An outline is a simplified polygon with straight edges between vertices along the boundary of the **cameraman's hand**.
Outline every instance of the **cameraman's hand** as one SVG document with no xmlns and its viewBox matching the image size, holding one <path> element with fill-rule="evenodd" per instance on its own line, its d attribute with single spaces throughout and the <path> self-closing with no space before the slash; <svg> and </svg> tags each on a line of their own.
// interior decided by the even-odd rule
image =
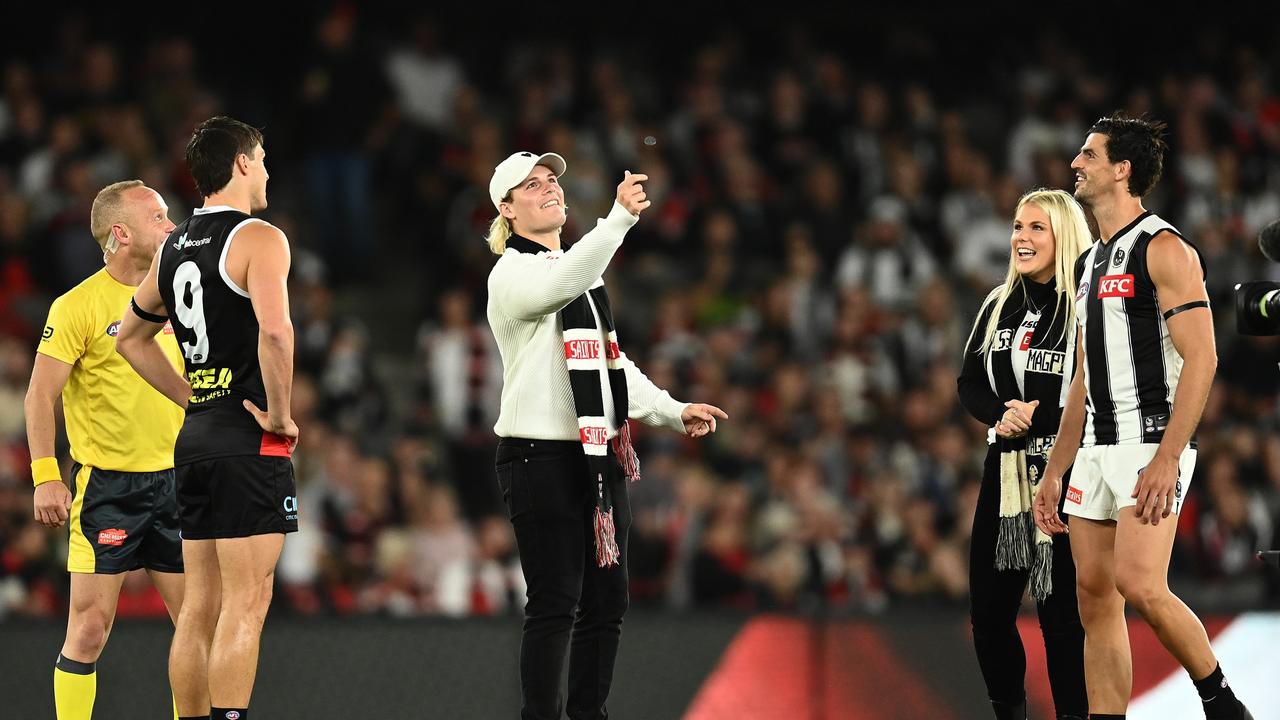
<svg viewBox="0 0 1280 720">
<path fill-rule="evenodd" d="M 624 179 L 617 188 L 617 202 L 633 215 L 638 217 L 642 211 L 650 206 L 651 202 L 647 198 L 643 188 L 640 183 L 647 180 L 649 176 L 642 174 L 633 174 L 625 170 L 625 175 Z"/>
</svg>

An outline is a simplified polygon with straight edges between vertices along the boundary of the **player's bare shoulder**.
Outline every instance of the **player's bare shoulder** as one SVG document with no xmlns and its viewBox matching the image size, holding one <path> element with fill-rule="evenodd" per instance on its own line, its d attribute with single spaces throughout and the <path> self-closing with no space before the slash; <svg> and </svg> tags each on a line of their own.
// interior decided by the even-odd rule
<svg viewBox="0 0 1280 720">
<path fill-rule="evenodd" d="M 282 248 L 286 254 L 290 251 L 287 235 L 278 227 L 265 220 L 255 218 L 255 221 L 245 226 L 240 232 L 240 238 L 247 240 L 247 245 L 262 246 L 274 248 Z"/>
<path fill-rule="evenodd" d="M 1151 278 L 1157 287 L 1172 285 L 1178 286 L 1189 282 L 1204 281 L 1204 269 L 1201 259 L 1193 246 L 1177 233 L 1166 229 L 1155 234 L 1150 241 L 1147 250 L 1147 267 Z"/>
<path fill-rule="evenodd" d="M 264 220 L 255 219 L 255 221 L 247 224 L 238 233 L 235 244 L 230 249 L 227 261 L 228 271 L 238 282 L 242 277 L 247 285 L 247 274 L 251 266 L 259 269 L 270 268 L 277 268 L 286 273 L 291 262 L 291 251 L 286 234 L 278 227 Z"/>
</svg>

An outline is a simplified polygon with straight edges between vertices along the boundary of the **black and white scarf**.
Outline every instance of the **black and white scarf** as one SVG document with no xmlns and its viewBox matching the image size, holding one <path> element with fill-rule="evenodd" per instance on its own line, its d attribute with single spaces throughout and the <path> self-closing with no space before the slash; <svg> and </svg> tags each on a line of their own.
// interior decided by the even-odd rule
<svg viewBox="0 0 1280 720">
<path fill-rule="evenodd" d="M 999 570 L 1030 569 L 1029 591 L 1036 600 L 1042 601 L 1052 593 L 1052 538 L 1037 528 L 1032 517 L 1032 502 L 1053 445 L 1063 402 L 1074 371 L 1075 328 L 1067 326 L 1065 304 L 1072 301 L 1067 296 L 1060 305 L 1051 281 L 1046 285 L 1025 283 L 1016 288 L 1003 307 L 996 338 L 984 362 L 993 392 L 1000 398 L 1015 398 L 1028 402 L 1039 399 L 1034 425 L 1027 436 L 1013 439 L 995 438 L 1000 454 L 999 477 L 999 519 L 994 567 Z M 1039 310 L 1039 319 L 1028 344 L 1032 353 L 1020 388 L 1012 366 L 1012 343 L 1019 335 L 1018 330 L 1032 308 Z"/>
<path fill-rule="evenodd" d="M 618 427 L 618 433 L 612 441 L 612 450 L 628 481 L 639 480 L 639 463 L 631 441 L 628 419 L 627 381 L 608 294 L 601 279 L 597 279 L 594 285 L 559 311 L 566 360 L 578 423 L 580 440 L 585 453 L 590 477 L 596 488 L 596 504 L 593 520 L 597 563 L 601 568 L 619 564 L 619 551 L 616 540 L 612 494 L 607 481 L 615 471 L 610 456 L 609 426 Z M 602 354 L 607 368 L 608 391 L 613 401 L 613 418 L 604 418 L 604 392 L 599 371 Z M 546 252 L 545 247 L 519 236 L 512 236 L 507 246 L 526 253 Z"/>
</svg>

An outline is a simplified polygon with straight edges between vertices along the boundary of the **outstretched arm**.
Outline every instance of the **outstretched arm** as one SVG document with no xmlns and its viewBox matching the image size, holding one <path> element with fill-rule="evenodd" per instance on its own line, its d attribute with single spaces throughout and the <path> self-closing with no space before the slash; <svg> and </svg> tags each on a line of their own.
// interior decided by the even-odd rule
<svg viewBox="0 0 1280 720">
<path fill-rule="evenodd" d="M 559 311 L 575 298 L 586 292 L 603 273 L 629 230 L 637 221 L 640 213 L 650 204 L 640 183 L 647 179 L 646 175 L 628 173 L 618 188 L 616 200 L 608 216 L 556 260 L 527 257 L 517 263 L 499 262 L 490 278 L 489 290 L 497 305 L 507 314 L 518 319 L 531 320 Z"/>
</svg>

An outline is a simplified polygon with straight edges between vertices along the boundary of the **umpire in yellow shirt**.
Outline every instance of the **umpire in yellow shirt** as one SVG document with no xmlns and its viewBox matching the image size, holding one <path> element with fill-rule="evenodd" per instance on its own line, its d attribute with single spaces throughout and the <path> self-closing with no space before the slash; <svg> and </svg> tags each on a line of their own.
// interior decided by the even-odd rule
<svg viewBox="0 0 1280 720">
<path fill-rule="evenodd" d="M 112 627 L 125 572 L 145 567 L 163 598 L 172 620 L 177 618 L 183 598 L 183 568 L 173 465 L 173 448 L 185 411 L 147 384 L 116 351 L 115 336 L 138 283 L 145 277 L 154 255 L 174 226 L 161 196 L 138 180 L 113 183 L 98 193 L 91 210 L 91 232 L 103 250 L 105 267 L 53 302 L 39 345 L 24 408 L 32 463 L 35 519 L 48 527 L 70 526 L 68 569 L 72 576 L 67 634 L 54 669 L 55 702 L 58 720 L 90 720 L 96 692 L 95 666 Z M 73 467 L 65 483 L 54 455 L 56 397 L 61 393 Z M 182 355 L 171 330 L 167 329 L 160 342 L 176 367 L 182 368 Z"/>
</svg>

